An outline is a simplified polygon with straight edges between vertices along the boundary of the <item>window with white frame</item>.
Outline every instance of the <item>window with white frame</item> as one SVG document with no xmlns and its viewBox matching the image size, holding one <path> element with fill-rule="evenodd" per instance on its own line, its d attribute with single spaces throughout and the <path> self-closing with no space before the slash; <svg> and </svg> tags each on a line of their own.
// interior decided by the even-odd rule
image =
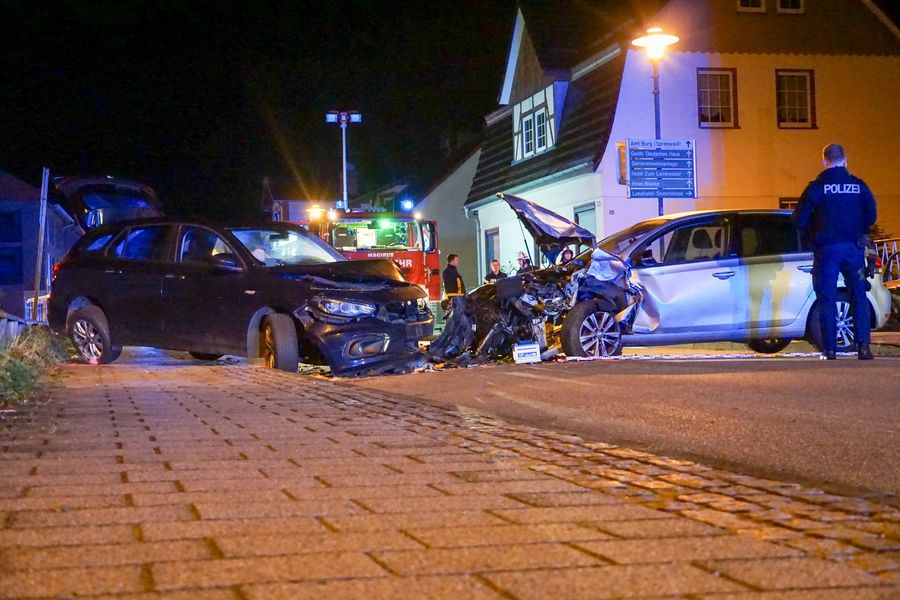
<svg viewBox="0 0 900 600">
<path fill-rule="evenodd" d="M 779 128 L 816 128 L 815 101 L 814 74 L 813 70 L 776 70 L 776 94 L 777 122 Z"/>
<path fill-rule="evenodd" d="M 539 151 L 546 149 L 547 145 L 546 116 L 546 110 L 542 110 L 536 111 L 533 118 L 536 142 L 536 150 Z"/>
<path fill-rule="evenodd" d="M 528 118 L 522 120 L 522 124 L 524 147 L 524 157 L 533 156 L 535 148 L 534 122 L 533 117 L 529 116 Z"/>
<path fill-rule="evenodd" d="M 526 159 L 555 147 L 557 124 L 554 107 L 555 102 L 554 93 L 554 84 L 546 88 L 513 106 L 513 126 L 514 162 Z"/>
<path fill-rule="evenodd" d="M 737 10 L 740 12 L 765 12 L 765 0 L 738 0 L 737 5 Z"/>
<path fill-rule="evenodd" d="M 804 13 L 804 0 L 777 0 L 777 13 L 800 14 Z"/>
<path fill-rule="evenodd" d="M 698 109 L 698 125 L 702 128 L 738 128 L 736 69 L 730 68 L 711 69 L 705 68 L 697 68 Z"/>
</svg>

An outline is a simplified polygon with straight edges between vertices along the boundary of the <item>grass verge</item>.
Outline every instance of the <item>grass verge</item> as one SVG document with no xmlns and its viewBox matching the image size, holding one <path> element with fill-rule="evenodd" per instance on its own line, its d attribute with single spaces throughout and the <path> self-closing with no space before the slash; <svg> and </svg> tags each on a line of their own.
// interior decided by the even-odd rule
<svg viewBox="0 0 900 600">
<path fill-rule="evenodd" d="M 42 326 L 32 326 L 14 340 L 6 350 L 0 350 L 0 406 L 11 406 L 27 403 L 39 389 L 42 379 L 49 374 L 60 364 L 68 360 L 71 355 L 68 341 L 53 336 L 48 327 Z"/>
</svg>

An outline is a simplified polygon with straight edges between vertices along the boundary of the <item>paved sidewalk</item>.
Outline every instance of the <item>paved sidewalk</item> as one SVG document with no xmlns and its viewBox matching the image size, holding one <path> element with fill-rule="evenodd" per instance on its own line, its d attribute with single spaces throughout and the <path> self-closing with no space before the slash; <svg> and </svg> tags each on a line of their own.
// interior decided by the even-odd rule
<svg viewBox="0 0 900 600">
<path fill-rule="evenodd" d="M 857 599 L 900 598 L 900 513 L 890 497 L 843 497 L 788 483 L 764 480 L 548 431 L 512 425 L 472 412 L 438 408 L 381 393 L 249 366 L 195 366 L 163 359 L 142 364 L 66 368 L 49 403 L 37 409 L 33 423 L 17 422 L 0 434 L 0 598 L 75 597 L 259 599 L 270 598 L 530 598 Z"/>
</svg>

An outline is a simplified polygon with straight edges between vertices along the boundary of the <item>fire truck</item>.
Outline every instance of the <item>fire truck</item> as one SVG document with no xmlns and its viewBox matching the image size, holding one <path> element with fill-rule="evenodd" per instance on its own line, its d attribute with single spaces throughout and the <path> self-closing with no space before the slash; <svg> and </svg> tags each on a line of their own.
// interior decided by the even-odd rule
<svg viewBox="0 0 900 600">
<path fill-rule="evenodd" d="M 339 210 L 310 209 L 307 221 L 297 222 L 322 238 L 350 260 L 381 258 L 391 258 L 400 268 L 406 281 L 419 285 L 428 293 L 430 301 L 439 301 L 441 297 L 440 253 L 438 246 L 436 221 L 424 221 L 415 214 L 387 212 L 372 213 L 360 212 L 346 212 Z"/>
</svg>

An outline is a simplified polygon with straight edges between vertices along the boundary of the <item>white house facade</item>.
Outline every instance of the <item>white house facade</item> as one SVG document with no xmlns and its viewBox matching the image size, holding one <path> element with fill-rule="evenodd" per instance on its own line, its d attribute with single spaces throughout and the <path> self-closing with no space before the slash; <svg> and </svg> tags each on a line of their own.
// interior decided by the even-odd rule
<svg viewBox="0 0 900 600">
<path fill-rule="evenodd" d="M 871 2 L 863 0 L 672 0 L 631 3 L 644 11 L 608 10 L 615 2 L 576 3 L 570 11 L 559 11 L 577 23 L 574 32 L 540 7 L 540 3 L 520 2 L 499 109 L 486 118 L 485 142 L 465 211 L 477 229 L 480 272 L 494 256 L 507 265 L 526 244 L 515 216 L 494 194 L 505 191 L 533 200 L 593 230 L 599 238 L 657 214 L 657 198 L 629 199 L 621 176 L 618 144 L 629 138 L 654 138 L 651 63 L 630 41 L 648 26 L 658 26 L 681 37 L 659 64 L 661 138 L 694 140 L 697 164 L 697 199 L 665 199 L 665 213 L 714 208 L 790 208 L 806 185 L 821 169 L 820 148 L 831 142 L 843 143 L 849 157 L 849 169 L 869 183 L 879 203 L 879 225 L 887 232 L 900 235 L 900 175 L 896 142 L 900 137 L 896 92 L 900 87 L 900 32 Z"/>
</svg>

